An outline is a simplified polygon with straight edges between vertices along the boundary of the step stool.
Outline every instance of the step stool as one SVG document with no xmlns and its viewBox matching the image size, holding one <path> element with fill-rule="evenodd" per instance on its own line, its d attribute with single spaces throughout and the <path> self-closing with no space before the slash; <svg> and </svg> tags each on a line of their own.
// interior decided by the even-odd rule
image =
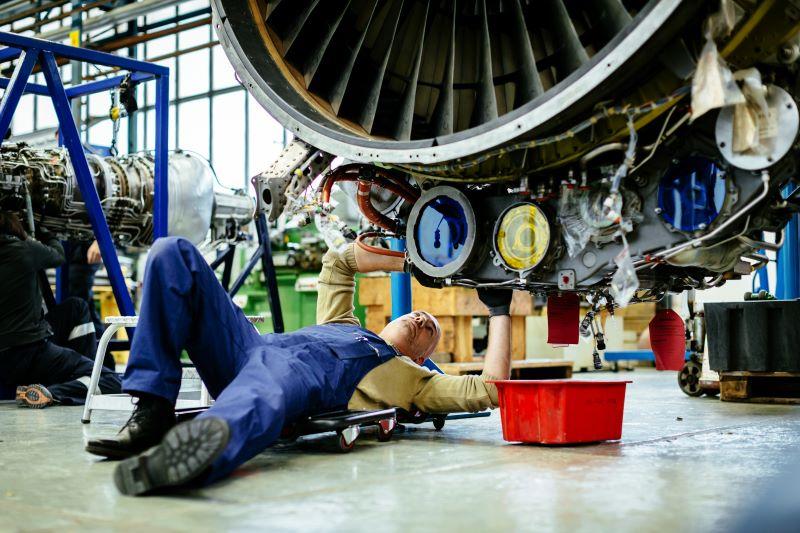
<svg viewBox="0 0 800 533">
<path fill-rule="evenodd" d="M 98 388 L 103 362 L 108 345 L 119 329 L 138 326 L 138 316 L 110 316 L 105 319 L 107 327 L 99 342 L 81 421 L 83 423 L 90 423 L 92 412 L 96 410 L 132 411 L 134 407 L 131 396 L 127 394 L 102 394 Z M 206 407 L 210 406 L 213 402 L 204 384 L 200 381 L 200 400 L 177 399 L 175 409 L 190 409 Z M 183 380 L 199 379 L 199 375 L 193 367 L 183 368 Z M 248 320 L 253 324 L 264 322 L 264 317 L 258 316 L 247 316 Z"/>
</svg>

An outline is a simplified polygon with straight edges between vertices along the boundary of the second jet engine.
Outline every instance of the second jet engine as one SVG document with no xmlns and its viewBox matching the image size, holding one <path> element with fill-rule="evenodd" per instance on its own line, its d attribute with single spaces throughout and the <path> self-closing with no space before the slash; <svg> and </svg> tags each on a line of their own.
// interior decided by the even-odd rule
<svg viewBox="0 0 800 533">
<path fill-rule="evenodd" d="M 32 148 L 22 144 L 7 143 L 0 146 L 0 208 L 17 212 L 28 227 L 42 225 L 64 238 L 91 241 L 93 235 L 87 211 L 65 148 Z M 177 151 L 169 155 L 168 185 L 169 207 L 168 233 L 185 237 L 197 244 L 207 239 L 213 242 L 238 240 L 242 230 L 252 219 L 254 207 L 252 199 L 242 192 L 214 190 L 215 176 L 207 161 L 193 153 Z M 150 245 L 153 236 L 154 158 L 148 154 L 135 154 L 117 157 L 104 157 L 86 154 L 104 213 L 115 242 L 120 247 L 144 248 Z"/>
</svg>

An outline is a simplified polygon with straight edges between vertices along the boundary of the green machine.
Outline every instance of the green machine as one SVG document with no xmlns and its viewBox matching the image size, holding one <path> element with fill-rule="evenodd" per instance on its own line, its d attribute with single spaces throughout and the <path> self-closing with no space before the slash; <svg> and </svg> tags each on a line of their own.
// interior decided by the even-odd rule
<svg viewBox="0 0 800 533">
<path fill-rule="evenodd" d="M 317 281 L 326 247 L 324 242 L 314 229 L 304 228 L 287 230 L 277 239 L 273 239 L 272 248 L 279 294 L 286 333 L 316 324 Z M 268 297 L 264 276 L 259 264 L 254 270 L 247 282 L 233 299 L 247 315 L 263 316 L 265 321 L 256 325 L 261 333 L 272 333 L 272 327 Z M 355 315 L 365 324 L 365 308 L 358 303 L 358 286 L 359 280 L 357 275 L 356 282 Z"/>
</svg>

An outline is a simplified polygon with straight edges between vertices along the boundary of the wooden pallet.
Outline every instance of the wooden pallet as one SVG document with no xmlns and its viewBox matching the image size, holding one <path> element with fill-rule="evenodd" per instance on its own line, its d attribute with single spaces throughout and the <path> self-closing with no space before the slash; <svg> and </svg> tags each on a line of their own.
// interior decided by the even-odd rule
<svg viewBox="0 0 800 533">
<path fill-rule="evenodd" d="M 566 379 L 572 377 L 572 362 L 561 360 L 543 360 L 516 360 L 512 361 L 512 368 L 511 375 L 512 379 Z M 439 366 L 445 373 L 453 375 L 481 374 L 484 365 L 483 361 L 440 364 Z"/>
<path fill-rule="evenodd" d="M 758 372 L 736 371 L 726 372 L 722 371 L 720 375 L 720 399 L 724 401 L 783 404 L 800 404 L 800 372 Z"/>
</svg>

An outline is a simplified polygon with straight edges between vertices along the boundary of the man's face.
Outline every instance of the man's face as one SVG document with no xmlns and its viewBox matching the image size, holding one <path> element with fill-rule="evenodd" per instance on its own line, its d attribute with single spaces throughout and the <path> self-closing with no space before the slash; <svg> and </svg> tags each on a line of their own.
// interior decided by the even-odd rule
<svg viewBox="0 0 800 533">
<path fill-rule="evenodd" d="M 441 332 L 437 319 L 425 311 L 413 311 L 394 320 L 387 325 L 379 335 L 383 338 L 393 344 L 401 354 L 407 356 L 420 365 L 434 350 L 441 336 Z"/>
</svg>

